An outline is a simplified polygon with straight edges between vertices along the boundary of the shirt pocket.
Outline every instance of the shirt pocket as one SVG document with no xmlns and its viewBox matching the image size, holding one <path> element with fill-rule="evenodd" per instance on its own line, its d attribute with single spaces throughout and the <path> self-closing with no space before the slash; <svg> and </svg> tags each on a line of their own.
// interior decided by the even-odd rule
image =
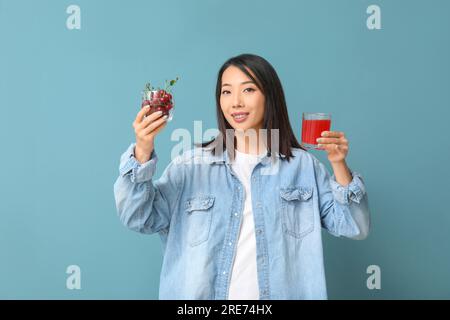
<svg viewBox="0 0 450 320">
<path fill-rule="evenodd" d="M 211 196 L 199 196 L 188 199 L 185 204 L 185 209 L 187 214 L 188 228 L 187 233 L 188 241 L 191 246 L 196 246 L 208 240 L 210 232 L 212 217 L 213 206 L 215 198 Z"/>
<path fill-rule="evenodd" d="M 289 187 L 289 188 L 280 188 L 281 209 L 283 229 L 286 234 L 296 238 L 301 239 L 314 230 L 314 221 L 313 192 L 313 188 L 307 187 Z"/>
</svg>

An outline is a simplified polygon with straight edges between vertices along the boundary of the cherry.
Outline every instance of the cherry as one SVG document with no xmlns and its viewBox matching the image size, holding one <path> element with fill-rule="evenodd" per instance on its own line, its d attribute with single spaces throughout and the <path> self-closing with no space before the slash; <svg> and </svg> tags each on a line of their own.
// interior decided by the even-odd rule
<svg viewBox="0 0 450 320">
<path fill-rule="evenodd" d="M 166 104 L 167 103 L 171 101 L 171 97 L 167 94 L 166 93 L 163 97 L 163 98 Z"/>
<path fill-rule="evenodd" d="M 151 101 L 149 100 L 144 100 L 141 105 L 141 108 L 147 106 L 147 105 L 151 105 Z"/>
<path fill-rule="evenodd" d="M 168 110 L 163 106 L 158 106 L 160 107 L 156 107 L 155 110 L 156 111 L 162 111 L 163 116 L 164 115 L 168 115 Z"/>
<path fill-rule="evenodd" d="M 160 105 L 160 99 L 158 98 L 159 99 L 154 99 L 152 102 L 154 103 L 152 104 L 156 106 Z"/>
<path fill-rule="evenodd" d="M 164 97 L 160 98 L 160 102 L 163 104 L 165 104 L 169 101 L 168 100 L 165 95 Z"/>
</svg>

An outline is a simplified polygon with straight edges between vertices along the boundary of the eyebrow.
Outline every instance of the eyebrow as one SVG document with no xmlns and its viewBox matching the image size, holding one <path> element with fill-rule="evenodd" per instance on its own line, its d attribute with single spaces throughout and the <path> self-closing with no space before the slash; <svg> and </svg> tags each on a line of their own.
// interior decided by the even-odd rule
<svg viewBox="0 0 450 320">
<path fill-rule="evenodd" d="M 254 81 L 244 81 L 246 82 L 242 82 L 241 85 L 250 83 L 255 84 Z M 227 86 L 231 86 L 231 84 L 228 84 L 226 83 L 222 85 L 222 87 Z"/>
</svg>

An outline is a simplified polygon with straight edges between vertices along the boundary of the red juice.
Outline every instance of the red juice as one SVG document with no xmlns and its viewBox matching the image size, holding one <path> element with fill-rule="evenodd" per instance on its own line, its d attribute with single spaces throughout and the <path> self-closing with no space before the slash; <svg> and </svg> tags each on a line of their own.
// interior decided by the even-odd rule
<svg viewBox="0 0 450 320">
<path fill-rule="evenodd" d="M 302 122 L 302 139 L 301 137 L 302 144 L 313 145 L 317 145 L 316 139 L 320 137 L 323 131 L 330 131 L 331 123 L 331 119 L 319 120 L 309 120 L 303 119 Z"/>
</svg>

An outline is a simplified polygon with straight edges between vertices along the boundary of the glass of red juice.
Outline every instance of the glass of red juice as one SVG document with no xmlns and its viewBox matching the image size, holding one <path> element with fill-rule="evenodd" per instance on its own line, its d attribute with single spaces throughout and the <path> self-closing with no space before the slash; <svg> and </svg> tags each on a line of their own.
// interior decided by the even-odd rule
<svg viewBox="0 0 450 320">
<path fill-rule="evenodd" d="M 316 139 L 320 137 L 323 131 L 330 131 L 331 125 L 331 115 L 327 113 L 312 113 L 304 112 L 302 118 L 302 129 L 301 144 L 304 148 L 309 149 L 319 149 Z"/>
</svg>

